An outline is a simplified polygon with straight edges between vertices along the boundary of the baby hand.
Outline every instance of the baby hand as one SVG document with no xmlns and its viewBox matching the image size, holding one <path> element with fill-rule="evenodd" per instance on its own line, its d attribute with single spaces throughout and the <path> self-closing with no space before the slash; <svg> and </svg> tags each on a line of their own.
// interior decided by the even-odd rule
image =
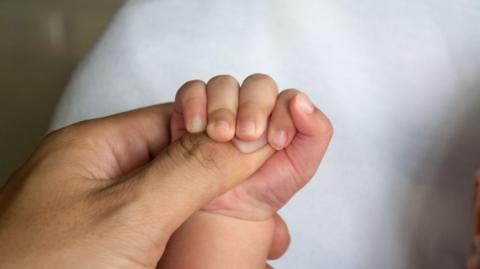
<svg viewBox="0 0 480 269">
<path fill-rule="evenodd" d="M 277 86 L 273 79 L 263 74 L 255 74 L 248 77 L 241 85 L 231 76 L 223 75 L 214 77 L 206 84 L 201 81 L 191 81 L 184 84 L 177 93 L 171 124 L 171 133 L 173 142 L 187 132 L 194 133 L 206 131 L 210 138 L 221 143 L 233 140 L 241 151 L 251 151 L 267 143 L 278 151 L 246 181 L 212 201 L 202 209 L 207 211 L 248 220 L 263 220 L 271 217 L 300 189 L 311 179 L 322 159 L 332 135 L 332 127 L 325 115 L 313 105 L 305 94 L 293 89 L 282 91 L 279 95 Z"/>
</svg>

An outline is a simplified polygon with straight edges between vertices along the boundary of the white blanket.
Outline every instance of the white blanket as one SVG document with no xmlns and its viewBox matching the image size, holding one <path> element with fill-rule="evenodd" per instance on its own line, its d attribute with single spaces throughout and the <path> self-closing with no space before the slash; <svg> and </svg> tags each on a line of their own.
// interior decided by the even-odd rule
<svg viewBox="0 0 480 269">
<path fill-rule="evenodd" d="M 480 2 L 476 0 L 384 0 L 286 1 L 233 0 L 185 1 L 139 0 L 129 2 L 119 13 L 95 48 L 78 69 L 60 102 L 52 124 L 52 129 L 80 120 L 114 113 L 150 104 L 171 101 L 178 87 L 188 79 L 208 79 L 215 74 L 231 73 L 241 81 L 250 73 L 259 72 L 270 74 L 282 88 L 294 87 L 307 92 L 321 109 L 331 118 L 335 128 L 335 135 L 329 151 L 313 181 L 292 200 L 282 212 L 289 223 L 293 239 L 291 247 L 286 256 L 273 264 L 281 268 L 364 269 L 463 268 L 470 246 L 472 200 L 471 180 L 476 166 L 480 166 Z"/>
</svg>

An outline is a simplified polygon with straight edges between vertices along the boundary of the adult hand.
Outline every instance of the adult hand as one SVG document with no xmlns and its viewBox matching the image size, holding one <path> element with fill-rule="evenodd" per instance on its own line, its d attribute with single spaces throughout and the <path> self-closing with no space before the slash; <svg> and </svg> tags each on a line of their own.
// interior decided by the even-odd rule
<svg viewBox="0 0 480 269">
<path fill-rule="evenodd" d="M 169 146 L 169 124 L 172 108 L 171 103 L 142 109 L 105 118 L 82 122 L 55 132 L 47 136 L 29 160 L 13 174 L 6 186 L 0 190 L 0 260 L 5 268 L 155 268 L 172 233 L 192 214 L 209 201 L 223 193 L 251 175 L 273 154 L 273 148 L 266 146 L 255 152 L 246 154 L 240 152 L 230 143 L 216 143 L 202 134 L 187 135 Z"/>
</svg>

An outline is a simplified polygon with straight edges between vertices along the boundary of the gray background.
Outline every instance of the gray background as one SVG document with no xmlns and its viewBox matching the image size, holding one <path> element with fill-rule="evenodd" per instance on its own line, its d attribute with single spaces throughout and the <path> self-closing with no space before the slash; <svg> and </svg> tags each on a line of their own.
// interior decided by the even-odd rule
<svg viewBox="0 0 480 269">
<path fill-rule="evenodd" d="M 335 128 L 335 136 L 320 168 L 314 178 L 281 212 L 289 225 L 293 240 L 288 253 L 273 265 L 279 268 L 391 269 L 431 268 L 454 269 L 463 268 L 470 249 L 472 220 L 472 179 L 474 172 L 480 165 L 480 89 L 480 3 L 475 0 L 335 0 L 263 0 L 215 0 L 207 1 L 131 0 L 117 15 L 110 28 L 74 76 L 60 102 L 53 123 L 55 128 L 80 120 L 114 113 L 150 104 L 172 100 L 177 88 L 185 81 L 194 78 L 206 80 L 215 74 L 230 73 L 240 80 L 252 72 L 264 72 L 275 78 L 280 88 L 294 87 L 305 91 L 330 118 Z"/>
<path fill-rule="evenodd" d="M 473 172 L 479 166 L 480 146 L 479 110 L 480 96 L 479 66 L 480 60 L 480 6 L 476 0 L 419 0 L 391 1 L 380 0 L 296 1 L 194 1 L 132 0 L 123 11 L 72 81 L 57 110 L 54 127 L 78 120 L 112 113 L 147 104 L 170 100 L 179 84 L 190 78 L 208 79 L 212 74 L 231 73 L 241 80 L 250 72 L 265 72 L 272 75 L 282 88 L 295 87 L 305 90 L 330 117 L 337 133 L 316 178 L 281 211 L 289 224 L 294 239 L 287 255 L 276 264 L 288 268 L 423 268 L 463 268 L 471 240 L 471 189 Z M 17 90 L 26 82 L 32 89 L 55 88 L 46 84 L 49 63 L 59 62 L 51 72 L 64 74 L 57 82 L 57 96 L 67 80 L 72 67 L 90 44 L 85 44 L 88 38 L 74 34 L 79 16 L 90 26 L 100 7 L 64 7 L 65 13 L 55 11 L 39 20 L 18 2 L 12 6 L 23 20 L 10 17 L 10 24 L 33 29 L 47 29 L 47 36 L 18 31 L 10 25 L 12 39 L 2 43 L 19 52 L 11 54 L 8 76 L 1 80 L 17 86 L 3 88 Z M 8 156 L 12 166 L 23 157 L 19 145 L 24 141 L 34 145 L 45 129 L 49 117 L 37 118 L 42 110 L 52 112 L 56 97 L 46 100 L 38 91 L 27 92 L 15 98 L 2 99 L 11 124 L 4 124 L 9 135 L 1 138 L 12 151 L 4 150 L 1 156 Z M 37 124 L 39 128 L 36 138 L 26 137 L 35 134 L 31 128 Z M 40 50 L 42 44 L 50 44 L 50 53 Z M 43 3 L 35 9 L 44 10 L 49 5 Z M 12 43 L 21 37 L 29 40 Z"/>
<path fill-rule="evenodd" d="M 122 0 L 81 1 L 69 0 L 56 1 L 51 0 L 0 0 L 0 159 L 0 186 L 6 180 L 9 174 L 25 160 L 46 131 L 52 113 L 63 89 L 68 81 L 73 69 L 81 58 L 92 45 L 104 29 L 117 9 L 122 5 Z"/>
</svg>

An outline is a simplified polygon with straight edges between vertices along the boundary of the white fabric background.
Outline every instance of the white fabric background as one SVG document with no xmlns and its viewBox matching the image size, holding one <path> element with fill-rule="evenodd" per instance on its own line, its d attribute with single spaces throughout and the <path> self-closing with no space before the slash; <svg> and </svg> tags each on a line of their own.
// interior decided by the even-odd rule
<svg viewBox="0 0 480 269">
<path fill-rule="evenodd" d="M 51 127 L 56 128 L 79 120 L 113 113 L 155 103 L 171 101 L 176 90 L 184 81 L 197 78 L 207 80 L 215 74 L 229 73 L 241 80 L 250 73 L 263 72 L 272 75 L 282 88 L 295 87 L 307 92 L 321 109 L 330 117 L 335 127 L 335 136 L 328 153 L 314 180 L 288 204 L 283 213 L 289 223 L 293 239 L 290 250 L 284 258 L 274 264 L 280 268 L 382 269 L 387 268 L 462 268 L 470 246 L 472 183 L 474 168 L 480 164 L 480 0 L 415 0 L 393 1 L 378 0 L 306 1 L 224 1 L 156 1 L 138 0 L 129 2 L 120 12 L 96 47 L 75 74 L 59 105 Z"/>
</svg>

